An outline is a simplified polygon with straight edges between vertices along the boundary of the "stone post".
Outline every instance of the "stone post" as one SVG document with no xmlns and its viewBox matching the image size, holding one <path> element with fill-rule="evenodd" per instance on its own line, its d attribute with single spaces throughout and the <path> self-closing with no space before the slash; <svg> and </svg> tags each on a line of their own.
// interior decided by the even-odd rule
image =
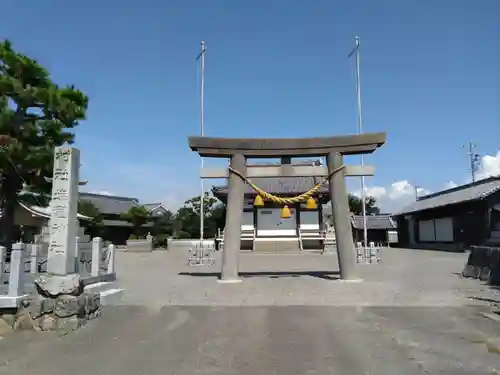
<svg viewBox="0 0 500 375">
<path fill-rule="evenodd" d="M 356 253 L 353 239 L 351 223 L 349 216 L 349 206 L 344 174 L 344 170 L 337 172 L 330 178 L 329 187 L 332 205 L 332 211 L 334 219 L 334 225 L 336 236 L 338 257 L 340 272 L 340 277 L 345 280 L 357 280 L 356 269 Z M 327 156 L 327 164 L 329 173 L 343 165 L 343 156 L 336 152 L 330 152 Z"/>
<path fill-rule="evenodd" d="M 5 259 L 6 249 L 4 246 L 0 246 L 0 282 L 2 281 L 5 270 Z"/>
<path fill-rule="evenodd" d="M 100 272 L 100 266 L 102 251 L 103 240 L 99 237 L 94 237 L 92 240 L 92 248 L 91 269 L 91 276 L 99 276 Z"/>
<path fill-rule="evenodd" d="M 50 227 L 50 239 L 48 252 L 47 273 L 57 275 L 66 275 L 75 272 L 76 244 L 77 227 L 76 224 L 78 197 L 80 154 L 78 149 L 70 147 L 57 147 L 55 150 L 53 176 L 52 183 L 52 193 Z"/>
<path fill-rule="evenodd" d="M 37 244 L 32 244 L 31 246 L 30 261 L 30 274 L 34 274 L 38 273 L 38 260 L 39 256 L 41 253 L 41 245 Z"/>
<path fill-rule="evenodd" d="M 228 193 L 226 215 L 226 226 L 224 232 L 224 247 L 222 255 L 221 282 L 239 282 L 238 260 L 241 244 L 241 230 L 243 211 L 245 187 L 245 182 L 238 176 L 231 172 L 228 179 Z M 246 172 L 246 159 L 244 155 L 240 154 L 236 154 L 231 157 L 231 167 L 244 175 Z"/>
<path fill-rule="evenodd" d="M 80 255 L 80 238 L 77 236 L 75 240 L 75 272 L 79 273 L 80 274 L 83 272 L 84 268 L 82 265 Z"/>
<path fill-rule="evenodd" d="M 115 245 L 111 244 L 109 245 L 108 246 L 108 255 L 107 259 L 108 259 L 107 269 L 107 273 L 110 274 L 114 273 L 115 271 L 115 249 L 116 251 Z"/>
<path fill-rule="evenodd" d="M 10 270 L 8 290 L 8 295 L 12 297 L 19 296 L 21 295 L 23 285 L 24 267 L 24 253 L 25 245 L 22 243 L 17 243 L 12 245 L 12 248 L 10 264 Z"/>
</svg>

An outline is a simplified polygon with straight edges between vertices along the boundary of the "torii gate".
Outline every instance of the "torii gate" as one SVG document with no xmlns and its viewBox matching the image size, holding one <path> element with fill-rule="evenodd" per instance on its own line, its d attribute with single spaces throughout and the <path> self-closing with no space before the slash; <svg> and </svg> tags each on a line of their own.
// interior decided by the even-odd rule
<svg viewBox="0 0 500 375">
<path fill-rule="evenodd" d="M 228 200 L 226 210 L 226 226 L 224 232 L 224 249 L 222 254 L 221 277 L 220 281 L 229 283 L 242 281 L 239 277 L 238 257 L 241 243 L 241 228 L 246 178 L 265 177 L 291 177 L 320 176 L 328 178 L 337 244 L 337 249 L 341 280 L 358 280 L 355 267 L 356 257 L 349 214 L 348 194 L 346 188 L 344 176 L 365 176 L 374 174 L 374 168 L 370 166 L 344 166 L 343 155 L 370 154 L 386 142 L 386 132 L 344 136 L 309 138 L 261 139 L 219 138 L 194 136 L 188 138 L 191 151 L 197 151 L 201 157 L 230 158 L 230 168 L 202 169 L 201 178 L 228 178 Z M 327 167 L 305 166 L 291 166 L 291 157 L 323 157 L 326 156 Z M 281 164 L 274 167 L 247 166 L 246 158 L 281 158 Z"/>
</svg>

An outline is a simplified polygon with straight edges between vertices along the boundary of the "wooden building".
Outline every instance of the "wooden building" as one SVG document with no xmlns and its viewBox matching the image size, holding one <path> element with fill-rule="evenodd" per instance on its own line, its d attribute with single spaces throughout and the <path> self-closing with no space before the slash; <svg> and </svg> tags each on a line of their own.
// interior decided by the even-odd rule
<svg viewBox="0 0 500 375">
<path fill-rule="evenodd" d="M 397 235 L 397 224 L 391 217 L 389 214 L 381 214 L 377 215 L 367 215 L 366 218 L 367 238 L 368 242 L 373 242 L 376 244 L 389 245 L 389 246 L 398 242 Z M 353 215 L 351 219 L 353 231 L 353 238 L 355 242 L 363 242 L 364 238 L 364 223 L 363 216 L 359 215 Z"/>
<path fill-rule="evenodd" d="M 13 239 L 16 241 L 21 241 L 29 244 L 35 240 L 35 236 L 41 233 L 43 227 L 47 226 L 51 213 L 50 207 L 42 207 L 33 205 L 29 205 L 19 202 L 15 210 L 14 217 L 14 228 Z M 79 222 L 91 219 L 81 214 L 77 214 L 77 218 Z M 1 218 L 1 211 L 0 216 Z"/>
<path fill-rule="evenodd" d="M 478 181 L 418 198 L 418 200 L 406 207 L 400 212 L 393 216 L 398 224 L 399 245 L 403 247 L 418 248 L 431 248 L 449 250 L 461 250 L 471 245 L 500 245 L 500 176 Z"/>
<path fill-rule="evenodd" d="M 127 211 L 132 207 L 140 204 L 138 199 L 129 197 L 124 197 L 82 192 L 79 193 L 80 200 L 86 200 L 91 202 L 103 214 L 103 223 L 104 229 L 102 235 L 104 239 L 112 242 L 117 245 L 124 245 L 131 234 L 132 225 L 121 218 L 121 214 Z M 43 227 L 47 225 L 51 212 L 50 207 L 30 206 L 20 203 L 15 212 L 15 221 L 16 229 L 15 238 L 19 239 L 22 233 L 26 242 L 32 241 L 35 235 L 41 233 Z M 160 203 L 150 203 L 143 206 L 150 211 L 152 218 L 160 216 L 166 212 L 167 208 Z M 78 214 L 78 220 L 90 220 L 88 217 Z M 152 223 L 146 223 L 144 227 L 151 227 Z"/>
<path fill-rule="evenodd" d="M 256 252 L 298 252 L 306 250 L 316 250 L 323 249 L 324 233 L 322 206 L 330 200 L 328 185 L 323 186 L 315 197 L 317 205 L 315 209 L 308 209 L 306 203 L 289 205 L 291 215 L 288 219 L 280 217 L 284 205 L 276 205 L 266 201 L 264 207 L 254 207 L 254 200 L 258 194 L 248 185 L 244 196 L 241 250 L 252 250 Z M 301 194 L 309 190 L 322 180 L 316 177 L 286 177 L 278 178 L 272 177 L 266 178 L 252 178 L 252 182 L 268 193 L 282 197 L 293 197 Z M 213 195 L 223 203 L 227 204 L 228 186 L 216 186 L 212 188 Z M 304 162 L 294 162 L 293 165 L 320 165 L 315 161 L 306 161 Z"/>
<path fill-rule="evenodd" d="M 393 220 L 392 215 L 385 213 L 387 214 L 369 215 L 366 216 L 367 232 L 367 237 L 368 243 L 373 242 L 378 245 L 389 246 L 395 245 L 398 241 L 397 222 Z M 353 236 L 353 240 L 355 243 L 364 241 L 364 221 L 362 215 L 355 215 L 351 213 L 350 216 Z M 333 226 L 333 218 L 331 210 L 331 206 L 323 207 L 323 220 L 331 226 Z"/>
<path fill-rule="evenodd" d="M 103 234 L 103 238 L 117 245 L 124 245 L 131 234 L 132 227 L 131 223 L 121 218 L 121 214 L 126 212 L 131 208 L 140 204 L 138 199 L 130 197 L 115 196 L 91 193 L 80 192 L 80 200 L 85 200 L 89 201 L 100 211 L 103 216 L 103 223 L 104 229 Z M 160 203 L 150 203 L 142 205 L 150 211 L 152 217 L 161 215 L 168 210 Z M 151 227 L 152 223 L 147 223 L 143 227 Z"/>
</svg>

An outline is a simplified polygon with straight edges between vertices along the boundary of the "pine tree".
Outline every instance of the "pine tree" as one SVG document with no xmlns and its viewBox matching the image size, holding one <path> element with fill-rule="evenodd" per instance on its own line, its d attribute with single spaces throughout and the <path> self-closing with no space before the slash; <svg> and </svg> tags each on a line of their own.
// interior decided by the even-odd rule
<svg viewBox="0 0 500 375">
<path fill-rule="evenodd" d="M 60 87 L 53 82 L 48 71 L 34 60 L 14 50 L 9 41 L 0 41 L 0 132 L 2 136 L 0 142 L 0 202 L 2 213 L 0 229 L 1 241 L 10 251 L 13 238 L 14 222 L 14 213 L 19 200 L 19 193 L 23 190 L 41 194 L 50 192 L 50 184 L 45 181 L 44 177 L 52 175 L 54 147 L 65 144 L 72 144 L 75 135 L 69 131 L 84 119 L 89 99 L 73 86 Z M 37 195 L 33 195 L 37 201 Z"/>
</svg>

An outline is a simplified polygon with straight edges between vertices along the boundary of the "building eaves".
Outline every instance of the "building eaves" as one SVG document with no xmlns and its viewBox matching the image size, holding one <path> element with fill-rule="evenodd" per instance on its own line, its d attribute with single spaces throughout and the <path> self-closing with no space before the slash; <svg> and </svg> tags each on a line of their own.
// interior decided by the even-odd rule
<svg viewBox="0 0 500 375">
<path fill-rule="evenodd" d="M 90 193 L 80 192 L 80 199 L 90 201 L 101 213 L 106 214 L 120 214 L 127 211 L 131 208 L 138 205 L 139 203 L 138 199 L 129 197 L 125 197 L 105 195 Z"/>
<path fill-rule="evenodd" d="M 450 189 L 418 198 L 418 200 L 409 205 L 393 216 L 398 216 L 445 206 L 483 199 L 499 191 L 500 191 L 500 177 L 493 177 Z"/>
<path fill-rule="evenodd" d="M 370 230 L 380 230 L 395 229 L 396 225 L 389 215 L 366 215 L 367 229 Z M 359 215 L 353 215 L 351 218 L 352 224 L 355 229 L 364 229 L 364 223 L 363 216 Z"/>
<path fill-rule="evenodd" d="M 32 215 L 45 218 L 50 219 L 51 215 L 51 209 L 49 205 L 49 207 L 31 206 L 26 205 L 20 202 L 19 201 L 19 205 L 24 209 L 31 213 Z M 93 218 L 77 213 L 77 219 L 84 220 L 90 220 Z"/>
</svg>

